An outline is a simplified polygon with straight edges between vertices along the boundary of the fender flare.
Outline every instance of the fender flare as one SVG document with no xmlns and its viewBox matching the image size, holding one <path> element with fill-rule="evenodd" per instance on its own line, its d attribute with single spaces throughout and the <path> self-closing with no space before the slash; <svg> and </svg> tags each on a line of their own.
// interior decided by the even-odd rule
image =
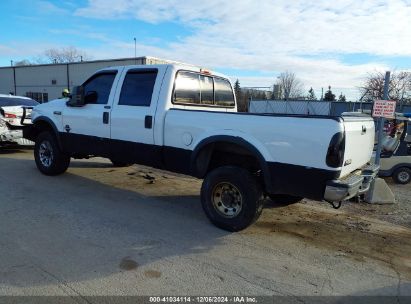
<svg viewBox="0 0 411 304">
<path fill-rule="evenodd" d="M 33 128 L 35 129 L 35 133 L 37 134 L 41 131 L 36 124 L 43 122 L 50 126 L 51 127 L 56 138 L 60 149 L 62 149 L 62 143 L 60 134 L 54 122 L 49 118 L 45 116 L 40 116 L 33 120 L 33 125 L 29 128 Z"/>
<path fill-rule="evenodd" d="M 211 150 L 205 157 L 205 162 L 204 168 L 198 168 L 196 163 L 199 156 L 202 151 L 207 147 L 219 142 L 231 143 L 242 147 L 250 152 L 257 159 L 263 174 L 264 182 L 266 190 L 268 191 L 272 188 L 270 171 L 267 162 L 261 153 L 256 147 L 246 140 L 241 137 L 236 136 L 224 135 L 218 135 L 214 136 L 208 137 L 199 142 L 193 151 L 190 161 L 190 170 L 195 177 L 203 178 L 205 174 L 205 171 L 208 166 L 211 156 L 212 147 Z"/>
</svg>

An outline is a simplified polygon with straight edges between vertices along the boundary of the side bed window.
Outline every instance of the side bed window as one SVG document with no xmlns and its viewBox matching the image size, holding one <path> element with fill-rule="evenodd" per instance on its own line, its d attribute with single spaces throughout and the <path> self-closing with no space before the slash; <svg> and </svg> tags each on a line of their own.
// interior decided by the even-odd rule
<svg viewBox="0 0 411 304">
<path fill-rule="evenodd" d="M 176 104 L 181 104 L 225 107 L 235 107 L 234 96 L 230 82 L 226 79 L 211 76 L 207 76 L 199 73 L 186 71 L 179 71 L 176 77 L 172 102 Z"/>
<path fill-rule="evenodd" d="M 215 104 L 220 106 L 229 107 L 233 107 L 234 105 L 234 98 L 232 89 L 230 84 L 227 80 L 219 78 L 215 78 Z"/>
<path fill-rule="evenodd" d="M 94 104 L 107 104 L 108 100 L 114 80 L 116 76 L 117 72 L 104 72 L 95 75 L 83 84 L 85 96 L 93 92 L 97 93 L 97 100 Z"/>
<path fill-rule="evenodd" d="M 153 69 L 151 70 L 133 70 L 129 71 L 125 77 L 122 87 L 119 101 L 119 105 L 138 106 L 150 106 L 154 87 L 158 71 Z"/>
</svg>

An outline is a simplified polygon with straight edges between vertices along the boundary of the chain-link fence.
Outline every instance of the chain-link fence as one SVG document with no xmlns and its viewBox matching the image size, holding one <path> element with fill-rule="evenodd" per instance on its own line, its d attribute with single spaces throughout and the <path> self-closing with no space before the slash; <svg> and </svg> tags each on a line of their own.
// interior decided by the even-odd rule
<svg viewBox="0 0 411 304">
<path fill-rule="evenodd" d="M 340 115 L 344 112 L 350 112 L 364 110 L 372 111 L 373 103 L 347 102 L 338 102 L 316 101 L 307 101 L 309 100 L 297 101 L 271 100 L 251 100 L 249 106 L 249 113 L 263 113 L 286 114 L 309 115 L 331 115 L 336 116 Z M 397 112 L 411 113 L 411 105 L 406 105 L 401 107 L 397 107 Z"/>
</svg>

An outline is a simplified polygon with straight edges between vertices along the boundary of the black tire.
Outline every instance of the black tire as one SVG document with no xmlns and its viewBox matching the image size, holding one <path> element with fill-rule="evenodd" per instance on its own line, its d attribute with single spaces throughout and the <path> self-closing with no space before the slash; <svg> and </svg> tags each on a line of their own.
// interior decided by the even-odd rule
<svg viewBox="0 0 411 304">
<path fill-rule="evenodd" d="M 214 170 L 207 175 L 203 182 L 201 190 L 201 201 L 203 209 L 210 221 L 216 226 L 222 229 L 233 232 L 243 230 L 252 224 L 258 219 L 262 212 L 264 202 L 264 198 L 262 188 L 255 177 L 250 173 L 244 169 L 238 167 L 224 166 Z M 220 188 L 222 186 L 220 195 L 217 194 Z"/>
<path fill-rule="evenodd" d="M 50 132 L 46 131 L 39 134 L 35 141 L 34 156 L 37 167 L 43 174 L 51 176 L 58 175 L 64 173 L 67 169 L 70 163 L 70 156 L 62 152 L 58 145 L 56 137 Z"/>
<path fill-rule="evenodd" d="M 268 195 L 271 200 L 271 204 L 272 203 L 276 205 L 281 205 L 285 206 L 293 204 L 300 202 L 300 201 L 304 198 L 295 196 L 283 194 L 270 194 Z"/>
<path fill-rule="evenodd" d="M 132 165 L 132 163 L 128 163 L 120 161 L 114 160 L 115 159 L 110 159 L 110 160 L 112 163 L 114 167 L 128 167 Z"/>
<path fill-rule="evenodd" d="M 398 184 L 406 184 L 410 183 L 411 179 L 411 169 L 406 167 L 402 167 L 395 170 L 392 176 L 393 180 Z"/>
</svg>

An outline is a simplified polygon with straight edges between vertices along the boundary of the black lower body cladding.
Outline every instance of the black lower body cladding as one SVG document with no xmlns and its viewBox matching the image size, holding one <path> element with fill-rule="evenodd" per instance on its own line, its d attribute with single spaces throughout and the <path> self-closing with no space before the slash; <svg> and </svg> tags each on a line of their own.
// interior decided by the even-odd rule
<svg viewBox="0 0 411 304">
<path fill-rule="evenodd" d="M 89 155 L 105 157 L 127 163 L 135 163 L 149 166 L 198 177 L 192 170 L 191 161 L 193 155 L 193 151 L 174 147 L 162 146 L 102 138 L 65 132 L 56 134 L 60 141 L 63 151 L 72 155 Z M 265 184 L 265 191 L 272 194 L 285 194 L 319 200 L 323 199 L 327 181 L 338 179 L 340 171 L 336 171 L 314 168 L 298 165 L 275 162 L 266 162 L 267 167 L 265 171 L 268 176 L 264 176 Z M 24 137 L 33 140 L 31 128 L 24 128 Z"/>
<path fill-rule="evenodd" d="M 85 154 L 92 151 L 91 155 L 106 157 L 111 158 L 128 163 L 137 163 L 188 175 L 196 175 L 191 169 L 191 163 L 192 151 L 190 150 L 173 147 L 161 146 L 116 140 L 105 139 L 89 136 L 66 133 L 61 133 L 61 139 L 63 144 L 64 150 L 72 154 Z M 297 165 L 274 162 L 267 162 L 267 171 L 269 176 L 265 178 L 266 183 L 265 190 L 270 193 L 277 193 L 286 194 L 319 200 L 322 201 L 327 181 L 338 179 L 340 172 L 329 170 L 313 168 Z"/>
<path fill-rule="evenodd" d="M 321 200 L 324 198 L 324 194 L 327 181 L 337 179 L 340 174 L 340 171 L 334 171 L 307 167 L 289 164 L 270 162 L 268 164 L 271 180 L 271 184 L 273 187 L 272 192 L 293 195 L 317 200 Z"/>
</svg>

